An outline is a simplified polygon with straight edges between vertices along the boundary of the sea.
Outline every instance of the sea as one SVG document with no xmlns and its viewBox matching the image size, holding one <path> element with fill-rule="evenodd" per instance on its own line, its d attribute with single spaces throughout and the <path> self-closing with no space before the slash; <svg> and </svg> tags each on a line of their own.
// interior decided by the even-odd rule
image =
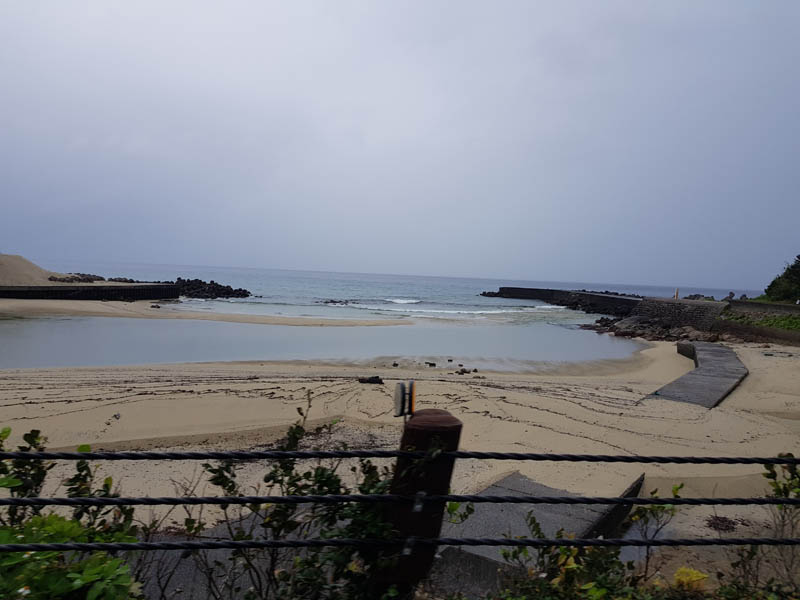
<svg viewBox="0 0 800 600">
<path fill-rule="evenodd" d="M 202 279 L 251 290 L 252 297 L 210 300 L 184 298 L 169 308 L 189 311 L 378 321 L 387 319 L 387 326 L 355 327 L 302 327 L 191 320 L 159 320 L 89 317 L 55 317 L 0 320 L 0 368 L 62 367 L 249 360 L 254 361 L 310 360 L 377 364 L 434 362 L 443 366 L 463 364 L 467 368 L 524 371 L 535 371 L 563 363 L 626 358 L 643 347 L 640 343 L 579 329 L 599 317 L 537 301 L 484 297 L 479 293 L 507 286 L 594 290 L 672 298 L 675 288 L 603 283 L 534 281 L 354 273 L 341 273 L 249 268 L 38 260 L 39 265 L 52 271 L 92 273 L 108 277 L 122 276 L 145 281 L 173 280 L 177 277 Z M 692 288 L 680 288 L 681 296 L 698 293 L 723 297 L 729 293 L 757 295 L 757 290 Z M 409 322 L 410 326 L 388 324 L 399 320 Z"/>
</svg>

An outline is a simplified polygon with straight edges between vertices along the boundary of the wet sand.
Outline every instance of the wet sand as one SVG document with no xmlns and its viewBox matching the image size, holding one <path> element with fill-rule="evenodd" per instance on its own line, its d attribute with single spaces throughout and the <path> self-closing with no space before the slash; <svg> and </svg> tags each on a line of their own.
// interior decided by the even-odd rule
<svg viewBox="0 0 800 600">
<path fill-rule="evenodd" d="M 403 421 L 392 416 L 392 398 L 395 382 L 413 378 L 418 384 L 418 408 L 445 408 L 464 422 L 461 449 L 486 451 L 717 456 L 773 456 L 785 451 L 800 452 L 800 351 L 786 346 L 733 345 L 751 374 L 714 410 L 644 396 L 693 368 L 692 361 L 677 354 L 674 343 L 658 342 L 628 359 L 571 364 L 538 373 L 483 372 L 456 376 L 451 369 L 429 369 L 408 361 L 395 368 L 385 361 L 359 364 L 329 364 L 306 362 L 272 362 L 202 363 L 124 367 L 0 370 L 0 426 L 12 426 L 11 446 L 24 432 L 37 427 L 50 437 L 49 448 L 72 449 L 83 443 L 107 450 L 152 450 L 255 449 L 271 446 L 297 418 L 311 393 L 310 431 L 321 424 L 333 424 L 330 432 L 311 436 L 306 447 L 397 449 Z M 761 496 L 768 491 L 759 465 L 662 465 L 525 462 L 461 460 L 457 461 L 451 488 L 455 494 L 477 492 L 515 470 L 545 485 L 585 495 L 617 495 L 639 474 L 646 474 L 643 495 L 656 488 L 663 497 L 675 483 L 685 483 L 681 496 Z M 220 495 L 208 482 L 199 461 L 98 462 L 99 476 L 112 475 L 124 496 Z M 769 535 L 769 511 L 763 507 L 707 507 L 682 507 L 666 535 L 673 537 L 718 536 L 708 523 L 711 516 L 727 517 L 737 528 L 727 536 Z M 731 562 L 723 549 L 683 548 L 664 552 L 666 574 L 686 563 L 710 572 Z M 238 478 L 249 493 L 263 493 L 264 463 L 245 463 Z M 56 483 L 70 475 L 73 463 L 58 463 L 45 494 L 64 495 Z M 184 512 L 150 508 L 137 512 L 144 519 L 157 514 L 180 525 Z M 384 385 L 359 384 L 357 376 L 382 375 Z M 220 515 L 213 507 L 203 513 L 208 520 Z"/>
<path fill-rule="evenodd" d="M 35 427 L 49 435 L 51 447 L 71 448 L 86 442 L 97 448 L 248 448 L 266 445 L 297 419 L 297 408 L 304 406 L 309 391 L 313 401 L 311 420 L 333 421 L 346 439 L 346 428 L 380 432 L 381 447 L 397 447 L 402 422 L 392 416 L 392 395 L 396 381 L 414 378 L 418 383 L 418 406 L 448 409 L 465 423 L 461 447 L 472 450 L 631 454 L 726 455 L 768 455 L 800 449 L 800 353 L 788 348 L 785 356 L 753 346 L 735 348 L 752 374 L 718 407 L 710 411 L 698 406 L 642 397 L 694 367 L 691 361 L 677 354 L 673 343 L 658 343 L 626 360 L 572 365 L 539 374 L 487 372 L 454 376 L 452 369 L 425 369 L 411 363 L 394 368 L 387 362 L 352 365 L 299 362 L 247 362 L 60 369 L 0 370 L 0 422 L 13 428 L 15 436 Z M 549 486 L 587 494 L 614 493 L 630 478 L 644 471 L 652 478 L 727 477 L 759 473 L 759 467 L 601 465 L 489 462 L 466 461 L 453 488 L 465 492 L 480 489 L 513 468 Z M 150 493 L 157 484 L 152 475 L 164 465 L 134 463 L 125 466 L 125 493 Z M 358 384 L 357 376 L 381 375 L 384 385 Z"/>
<path fill-rule="evenodd" d="M 9 299 L 0 299 L 0 318 L 22 318 L 56 316 L 145 318 L 154 319 L 180 319 L 273 325 L 326 327 L 327 326 L 377 326 L 410 325 L 413 321 L 400 319 L 331 319 L 311 317 L 288 317 L 264 315 L 231 314 L 180 310 L 170 303 L 160 303 L 152 301 L 125 302 L 119 301 Z M 161 308 L 152 308 L 156 304 Z"/>
</svg>

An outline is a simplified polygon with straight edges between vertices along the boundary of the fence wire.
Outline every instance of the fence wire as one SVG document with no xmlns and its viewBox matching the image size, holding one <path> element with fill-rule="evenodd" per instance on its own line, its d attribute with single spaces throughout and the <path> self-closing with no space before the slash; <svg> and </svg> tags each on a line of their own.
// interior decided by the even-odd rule
<svg viewBox="0 0 800 600">
<path fill-rule="evenodd" d="M 0 498 L 0 506 L 103 506 L 214 505 L 313 504 L 372 503 L 411 503 L 420 504 L 440 502 L 456 502 L 510 504 L 614 505 L 632 506 L 639 505 L 687 505 L 694 506 L 705 505 L 730 506 L 753 505 L 789 505 L 800 506 L 800 498 L 761 497 L 745 498 L 687 498 L 544 496 L 461 495 L 456 494 L 440 495 L 354 494 L 326 495 L 259 496 L 163 497 L 40 497 Z"/>
<path fill-rule="evenodd" d="M 389 539 L 391 540 L 342 538 L 326 539 L 292 540 L 196 541 L 166 542 L 86 543 L 58 543 L 0 544 L 0 552 L 95 551 L 141 551 L 174 550 L 192 551 L 199 550 L 221 550 L 340 547 L 352 547 L 366 549 L 391 548 L 404 550 L 419 546 L 489 546 L 546 548 L 551 547 L 614 547 L 629 546 L 638 547 L 651 546 L 750 546 L 757 545 L 780 546 L 800 546 L 800 538 L 684 538 L 653 540 L 611 538 L 566 539 L 524 538 L 520 539 L 504 538 L 415 538 Z"/>
<path fill-rule="evenodd" d="M 414 459 L 435 458 L 569 462 L 591 462 L 661 464 L 715 464 L 800 465 L 800 457 L 787 456 L 771 457 L 715 457 L 616 455 L 525 453 L 454 451 L 434 453 L 419 451 L 385 450 L 290 451 L 263 450 L 259 451 L 212 451 L 156 452 L 143 451 L 129 452 L 120 451 L 116 452 L 0 452 L 0 460 L 16 459 L 31 460 L 205 460 L 314 459 L 369 458 L 410 458 Z"/>
<path fill-rule="evenodd" d="M 737 546 L 752 545 L 791 546 L 800 545 L 800 538 L 684 538 L 653 540 L 630 539 L 454 538 L 411 538 L 397 539 L 354 539 L 350 538 L 293 540 L 222 540 L 97 543 L 56 543 L 0 544 L 0 552 L 197 550 L 343 547 L 407 549 L 418 546 L 588 547 L 653 546 Z M 0 452 L 0 460 L 220 460 L 227 461 L 367 458 L 460 459 L 661 464 L 772 465 L 800 465 L 800 458 L 790 456 L 768 457 L 715 457 L 518 453 L 455 451 L 438 453 L 391 450 L 285 451 L 262 450 L 256 451 L 128 452 Z M 449 502 L 590 505 L 800 505 L 800 498 L 669 498 L 546 496 L 449 495 L 343 494 L 342 495 L 197 497 L 162 497 L 0 498 L 0 506 L 120 506 L 233 504 L 240 505 L 325 503 L 416 503 Z"/>
</svg>

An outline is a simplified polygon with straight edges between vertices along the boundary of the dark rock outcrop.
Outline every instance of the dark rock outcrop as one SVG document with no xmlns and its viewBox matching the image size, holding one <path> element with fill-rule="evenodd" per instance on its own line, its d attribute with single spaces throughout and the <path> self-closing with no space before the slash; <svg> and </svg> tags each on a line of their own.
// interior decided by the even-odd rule
<svg viewBox="0 0 800 600">
<path fill-rule="evenodd" d="M 64 283 L 93 283 L 99 281 L 105 281 L 104 277 L 97 275 L 81 273 L 67 273 L 64 277 L 54 276 L 47 277 L 49 281 Z"/>
<path fill-rule="evenodd" d="M 143 281 L 125 277 L 113 277 L 106 280 L 110 282 L 133 284 L 153 283 L 170 284 L 174 284 L 178 286 L 181 296 L 192 298 L 212 299 L 215 298 L 246 298 L 252 295 L 250 291 L 242 288 L 234 288 L 231 286 L 218 283 L 213 280 L 206 282 L 200 279 L 184 279 L 179 277 L 174 281 Z M 100 277 L 95 280 L 105 280 L 101 277 L 92 275 L 74 274 L 69 274 L 71 276 L 92 277 L 90 278 Z M 80 282 L 89 282 L 88 278 Z"/>
<path fill-rule="evenodd" d="M 214 281 L 206 282 L 199 279 L 185 279 L 178 277 L 174 283 L 179 287 L 181 297 L 182 296 L 193 298 L 213 299 L 214 298 L 245 298 L 251 296 L 251 292 L 242 288 L 234 288 L 228 285 L 223 285 Z"/>
<path fill-rule="evenodd" d="M 592 330 L 601 333 L 609 333 L 618 337 L 641 338 L 651 341 L 663 340 L 668 341 L 686 340 L 691 341 L 705 341 L 710 342 L 717 341 L 720 337 L 718 333 L 710 331 L 700 331 L 690 326 L 672 327 L 657 319 L 651 319 L 641 316 L 633 316 L 621 319 L 602 317 L 593 324 L 581 325 L 582 329 Z"/>
</svg>

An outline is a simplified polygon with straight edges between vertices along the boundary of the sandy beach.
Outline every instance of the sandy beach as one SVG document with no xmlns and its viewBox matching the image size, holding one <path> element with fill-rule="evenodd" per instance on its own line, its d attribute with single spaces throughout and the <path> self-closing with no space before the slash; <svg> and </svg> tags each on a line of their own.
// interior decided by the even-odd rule
<svg viewBox="0 0 800 600">
<path fill-rule="evenodd" d="M 409 325 L 412 321 L 400 319 L 332 319 L 308 317 L 285 317 L 274 315 L 229 314 L 214 312 L 203 312 L 180 310 L 170 303 L 155 303 L 151 301 L 126 302 L 120 301 L 13 299 L 0 298 L 0 318 L 25 318 L 55 316 L 100 317 L 111 317 L 196 320 L 272 325 L 329 327 L 330 326 L 376 326 Z M 154 304 L 160 308 L 153 308 Z"/>
<path fill-rule="evenodd" d="M 800 352 L 793 348 L 740 346 L 735 349 L 752 374 L 716 409 L 642 397 L 694 367 L 691 361 L 677 354 L 673 343 L 661 342 L 625 360 L 570 365 L 538 374 L 480 372 L 475 375 L 455 375 L 448 369 L 426 369 L 410 364 L 394 368 L 389 363 L 342 364 L 237 362 L 97 368 L 0 370 L 0 405 L 3 425 L 12 426 L 15 438 L 31 428 L 41 429 L 49 438 L 49 447 L 67 449 L 86 442 L 99 449 L 192 448 L 261 448 L 280 436 L 312 393 L 312 422 L 336 422 L 334 434 L 352 446 L 397 448 L 402 422 L 392 416 L 392 394 L 396 381 L 414 378 L 418 383 L 418 407 L 446 408 L 464 422 L 461 447 L 472 450 L 630 454 L 764 456 L 800 449 Z M 646 471 L 649 485 L 687 482 L 687 493 L 762 493 L 760 466 L 598 465 L 459 461 L 453 489 L 460 492 L 477 491 L 513 469 L 553 487 L 585 494 L 618 494 L 634 476 Z M 133 463 L 125 465 L 120 483 L 127 495 L 171 493 L 171 478 L 198 465 L 177 463 Z M 357 376 L 382 375 L 384 385 L 359 384 Z"/>
</svg>

